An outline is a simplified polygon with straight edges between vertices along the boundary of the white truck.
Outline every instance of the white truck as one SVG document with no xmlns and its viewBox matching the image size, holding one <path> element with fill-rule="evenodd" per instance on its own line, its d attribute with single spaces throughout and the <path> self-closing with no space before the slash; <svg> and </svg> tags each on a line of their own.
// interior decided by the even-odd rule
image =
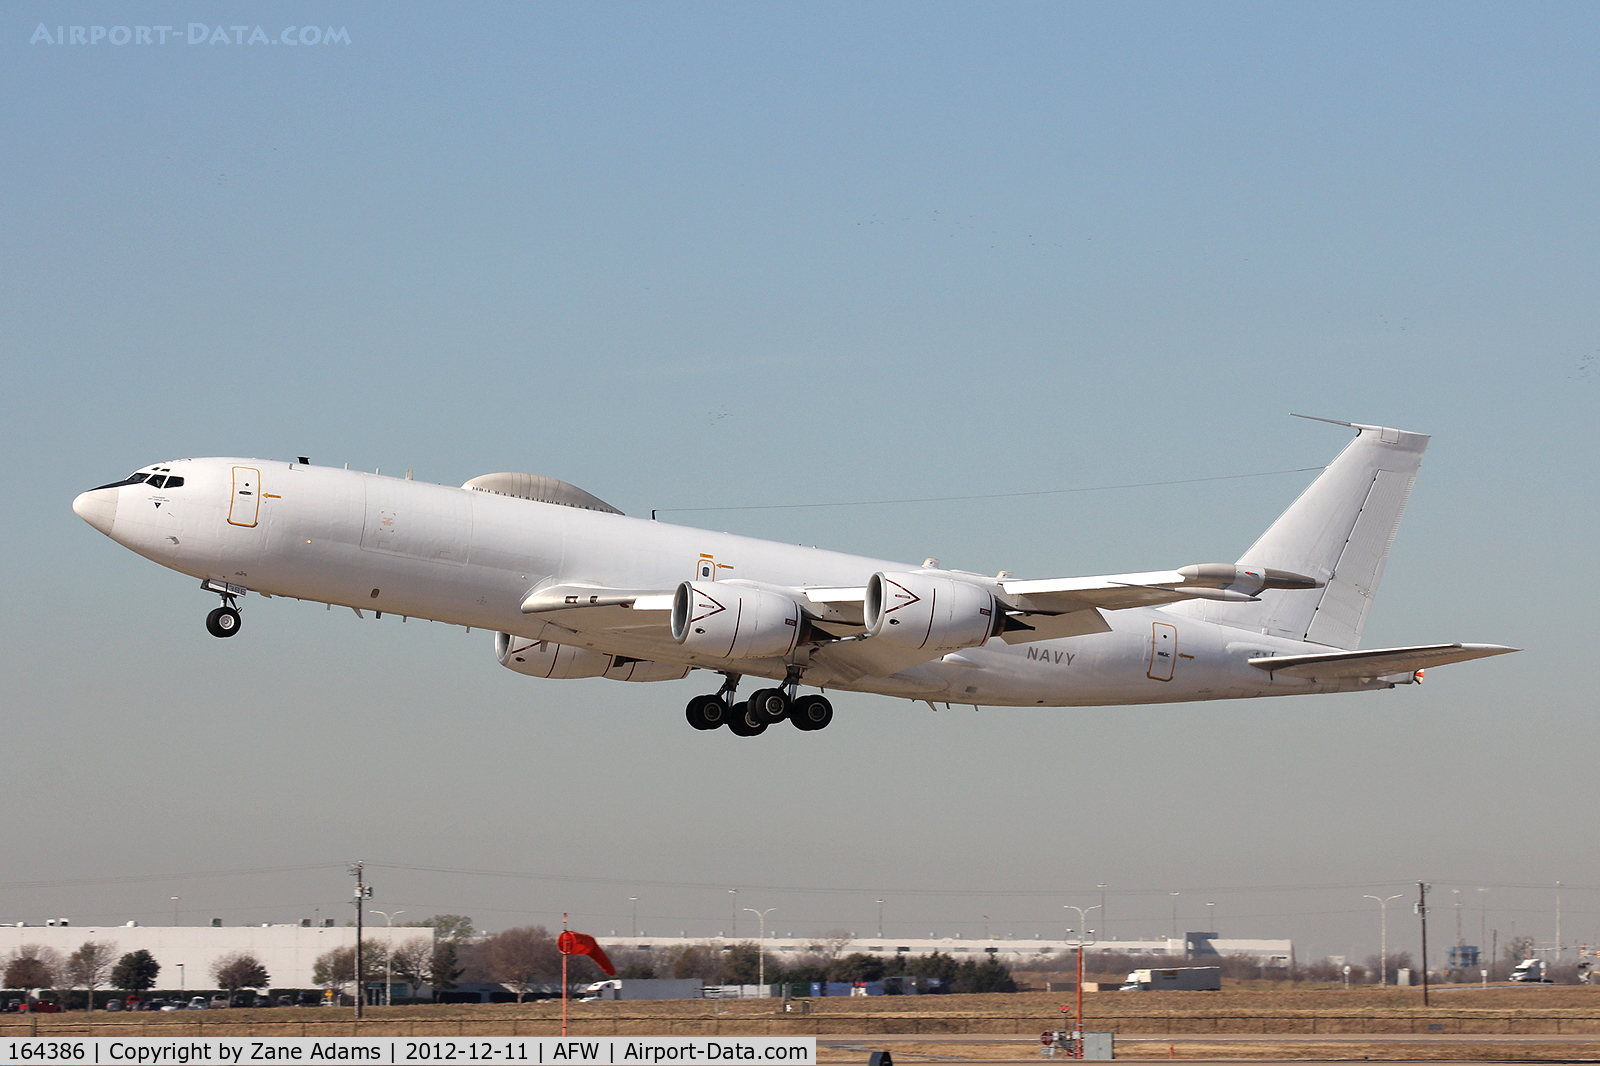
<svg viewBox="0 0 1600 1066">
<path fill-rule="evenodd" d="M 1509 980 L 1514 982 L 1539 983 L 1552 983 L 1546 976 L 1544 959 L 1528 958 L 1519 963 L 1510 974 Z"/>
<path fill-rule="evenodd" d="M 1120 987 L 1121 991 L 1203 990 L 1221 990 L 1221 967 L 1179 967 L 1168 969 L 1143 969 L 1130 972 L 1124 984 Z"/>
<path fill-rule="evenodd" d="M 580 1001 L 695 999 L 703 998 L 703 982 L 699 979 L 610 979 L 587 985 Z"/>
</svg>

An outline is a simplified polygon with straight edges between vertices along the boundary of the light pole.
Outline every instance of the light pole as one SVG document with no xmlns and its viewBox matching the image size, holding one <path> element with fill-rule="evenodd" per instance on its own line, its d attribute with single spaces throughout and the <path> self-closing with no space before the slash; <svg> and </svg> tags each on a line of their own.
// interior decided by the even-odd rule
<svg viewBox="0 0 1600 1066">
<path fill-rule="evenodd" d="M 1386 985 L 1388 958 L 1386 943 L 1386 903 L 1402 897 L 1400 893 L 1386 898 L 1381 898 L 1371 894 L 1363 896 L 1380 902 L 1380 986 Z"/>
<path fill-rule="evenodd" d="M 777 907 L 771 907 L 764 910 L 757 910 L 753 908 L 743 908 L 758 915 L 759 922 L 758 947 L 758 982 L 762 990 L 759 994 L 760 998 L 767 998 L 767 992 L 764 979 L 764 923 L 765 915 Z"/>
<path fill-rule="evenodd" d="M 632 905 L 631 930 L 630 934 L 633 938 L 638 936 L 637 927 L 637 906 L 638 896 L 630 896 L 629 899 Z"/>
<path fill-rule="evenodd" d="M 173 926 L 177 927 L 179 923 L 179 905 L 180 897 L 175 895 L 169 898 L 174 905 L 174 917 Z"/>
<path fill-rule="evenodd" d="M 728 890 L 731 896 L 731 939 L 737 940 L 737 916 L 738 908 L 737 901 L 738 891 L 736 888 Z"/>
<path fill-rule="evenodd" d="M 885 900 L 880 898 L 876 900 L 878 907 L 878 937 L 881 941 L 884 937 L 883 926 L 883 908 Z"/>
<path fill-rule="evenodd" d="M 1180 892 L 1174 891 L 1170 893 L 1172 900 L 1172 938 L 1177 939 L 1177 902 Z"/>
<path fill-rule="evenodd" d="M 1208 912 L 1208 930 L 1215 935 L 1216 927 L 1214 920 L 1214 914 L 1215 902 L 1207 902 Z"/>
<path fill-rule="evenodd" d="M 385 989 L 384 1004 L 392 1007 L 392 962 L 389 945 L 385 945 L 384 957 L 385 965 Z M 392 913 L 374 909 L 374 913 L 382 914 L 386 919 L 386 927 L 392 927 L 392 917 L 405 913 L 405 910 L 398 910 Z"/>
<path fill-rule="evenodd" d="M 1095 906 L 1085 909 L 1070 905 L 1064 905 L 1063 909 L 1075 910 L 1079 915 L 1077 948 L 1076 1016 L 1074 1029 L 1078 1032 L 1075 1042 L 1075 1057 L 1082 1058 L 1085 1027 L 1083 1021 L 1083 985 L 1085 933 L 1092 933 L 1092 930 L 1086 930 L 1086 910 L 1099 909 Z"/>
<path fill-rule="evenodd" d="M 1561 916 L 1561 898 L 1560 893 L 1562 885 L 1562 881 L 1555 881 L 1555 965 L 1559 965 L 1562 957 Z"/>
<path fill-rule="evenodd" d="M 1106 883 L 1100 883 L 1097 885 L 1100 895 L 1100 902 L 1099 907 L 1102 913 L 1101 926 L 1107 930 L 1109 936 L 1109 922 L 1105 906 L 1106 900 Z"/>
</svg>

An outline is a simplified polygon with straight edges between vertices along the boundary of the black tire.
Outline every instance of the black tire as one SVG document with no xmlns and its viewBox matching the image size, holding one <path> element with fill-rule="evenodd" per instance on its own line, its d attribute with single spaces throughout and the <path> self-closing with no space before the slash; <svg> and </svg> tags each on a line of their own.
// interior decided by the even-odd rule
<svg viewBox="0 0 1600 1066">
<path fill-rule="evenodd" d="M 833 712 L 830 701 L 820 695 L 809 695 L 795 701 L 789 718 L 797 728 L 807 731 L 819 730 L 825 728 L 831 723 Z"/>
<path fill-rule="evenodd" d="M 712 730 L 724 725 L 730 716 L 728 709 L 721 699 L 715 695 L 703 695 L 692 698 L 688 703 L 686 709 L 686 717 L 690 725 L 699 730 Z"/>
<path fill-rule="evenodd" d="M 787 716 L 790 710 L 788 698 L 780 689 L 771 688 L 756 691 L 749 699 L 748 704 L 752 716 L 768 724 L 779 722 Z"/>
<path fill-rule="evenodd" d="M 241 627 L 242 621 L 239 611 L 231 607 L 221 606 L 211 611 L 206 618 L 206 628 L 211 635 L 220 638 L 230 637 L 236 635 Z"/>
<path fill-rule="evenodd" d="M 763 720 L 758 720 L 745 703 L 741 703 L 734 706 L 728 720 L 728 729 L 737 736 L 746 737 L 758 736 L 766 730 L 768 724 Z"/>
</svg>

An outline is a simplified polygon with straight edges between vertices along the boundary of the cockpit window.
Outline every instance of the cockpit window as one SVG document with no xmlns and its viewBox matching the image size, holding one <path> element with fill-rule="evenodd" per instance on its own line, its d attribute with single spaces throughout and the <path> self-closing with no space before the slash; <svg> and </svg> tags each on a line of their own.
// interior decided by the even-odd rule
<svg viewBox="0 0 1600 1066">
<path fill-rule="evenodd" d="M 175 476 L 169 475 L 166 479 L 166 483 L 165 488 L 170 489 L 181 487 L 184 483 L 184 478 L 180 476 Z"/>
<path fill-rule="evenodd" d="M 136 472 L 123 480 L 96 487 L 93 491 L 98 491 L 99 489 L 114 488 L 138 484 L 147 480 L 151 476 L 145 472 Z"/>
<path fill-rule="evenodd" d="M 160 474 L 156 474 L 148 479 L 147 483 L 150 487 L 159 488 L 165 487 L 166 477 Z"/>
</svg>

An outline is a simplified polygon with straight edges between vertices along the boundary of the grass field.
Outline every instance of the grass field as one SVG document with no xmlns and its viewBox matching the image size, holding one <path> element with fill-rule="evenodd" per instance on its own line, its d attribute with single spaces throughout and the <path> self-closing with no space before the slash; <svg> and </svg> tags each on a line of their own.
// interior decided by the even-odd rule
<svg viewBox="0 0 1600 1066">
<path fill-rule="evenodd" d="M 1085 996 L 1085 1028 L 1117 1033 L 1119 1058 L 1600 1060 L 1600 988 L 1554 986 L 1435 989 L 1426 1009 L 1419 989 L 1315 988 L 1234 987 L 1220 992 L 1096 993 Z M 780 1000 L 622 1002 L 569 1004 L 571 1035 L 753 1035 L 819 1037 L 822 1061 L 855 1062 L 876 1043 L 911 1061 L 1043 1061 L 1038 1036 L 1044 1030 L 1071 1029 L 1071 993 L 1022 993 L 1009 995 L 837 998 L 796 1001 L 788 1012 Z M 547 1003 L 374 1007 L 357 1023 L 350 1008 L 287 1008 L 170 1013 L 23 1015 L 0 1016 L 0 1037 L 34 1035 L 153 1036 L 559 1036 L 561 1005 Z"/>
</svg>

